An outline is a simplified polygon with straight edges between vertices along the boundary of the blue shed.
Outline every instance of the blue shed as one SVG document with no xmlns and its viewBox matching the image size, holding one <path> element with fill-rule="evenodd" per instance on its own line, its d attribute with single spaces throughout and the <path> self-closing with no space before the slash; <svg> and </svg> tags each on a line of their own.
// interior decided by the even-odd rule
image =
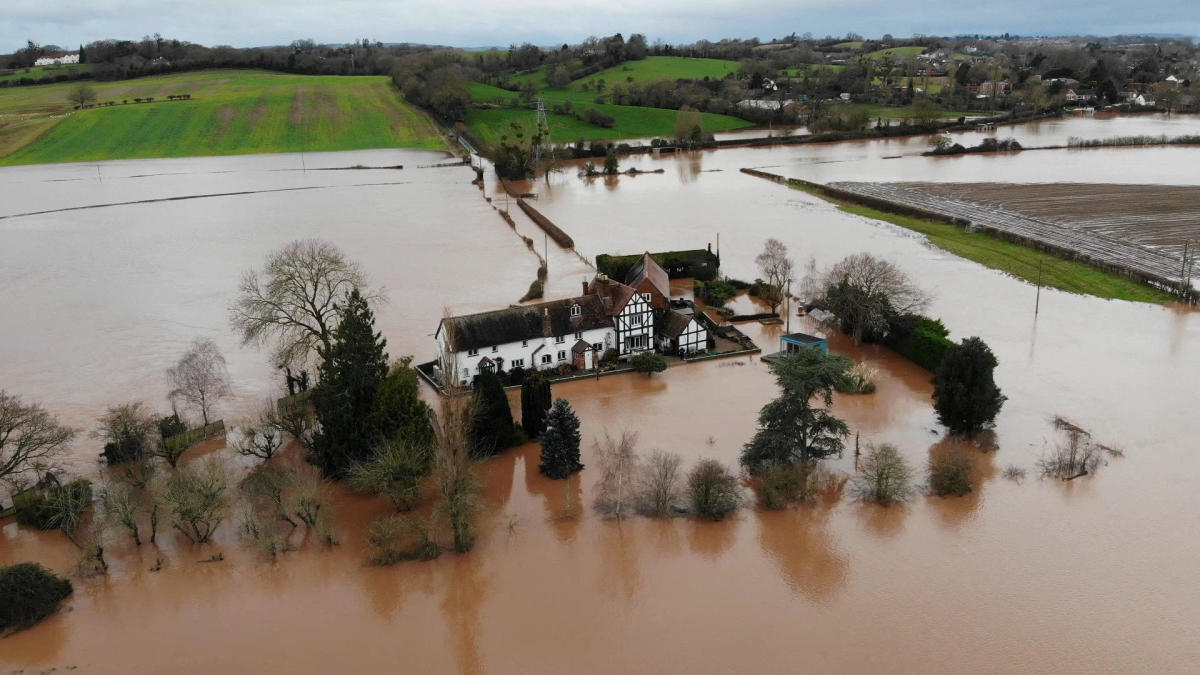
<svg viewBox="0 0 1200 675">
<path fill-rule="evenodd" d="M 827 355 L 828 351 L 827 339 L 802 333 L 792 333 L 780 336 L 780 354 L 785 356 L 799 351 L 806 348 L 818 348 Z"/>
</svg>

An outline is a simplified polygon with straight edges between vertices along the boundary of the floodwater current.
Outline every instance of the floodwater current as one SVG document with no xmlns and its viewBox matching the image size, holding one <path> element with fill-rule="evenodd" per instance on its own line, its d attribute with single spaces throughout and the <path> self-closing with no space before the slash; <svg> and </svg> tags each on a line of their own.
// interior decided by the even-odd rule
<svg viewBox="0 0 1200 675">
<path fill-rule="evenodd" d="M 1035 315 L 1035 287 L 933 248 L 911 232 L 841 212 L 815 197 L 737 172 L 749 166 L 816 180 L 1195 183 L 1195 149 L 1174 148 L 1050 151 L 1001 157 L 923 158 L 924 138 L 646 156 L 623 163 L 666 173 L 584 180 L 568 170 L 529 184 L 536 207 L 573 236 L 581 256 L 719 245 L 726 274 L 753 279 L 755 256 L 767 236 L 784 240 L 796 259 L 826 265 L 860 250 L 893 260 L 933 295 L 928 313 L 942 318 L 955 337 L 981 335 L 998 355 L 997 382 L 1009 398 L 985 449 L 946 440 L 931 411 L 929 374 L 889 352 L 832 337 L 831 348 L 879 368 L 876 394 L 838 397 L 834 406 L 864 443 L 895 443 L 915 468 L 949 452 L 970 457 L 977 489 L 965 498 L 916 497 L 891 509 L 856 502 L 848 489 L 780 513 L 747 506 L 726 522 L 598 518 L 590 507 L 597 479 L 592 444 L 602 434 L 638 431 L 640 451 L 677 451 L 689 466 L 708 456 L 732 466 L 776 386 L 758 357 L 690 363 L 653 377 L 622 375 L 555 386 L 581 414 L 586 468 L 575 481 L 547 481 L 537 471 L 537 447 L 528 445 L 485 462 L 486 504 L 479 542 L 472 553 L 379 569 L 364 564 L 364 525 L 384 504 L 335 490 L 341 545 L 328 551 L 309 541 L 270 564 L 238 544 L 231 517 L 211 546 L 194 548 L 168 535 L 159 549 L 112 539 L 109 575 L 81 580 L 61 611 L 35 628 L 0 639 L 0 665 L 28 671 L 77 666 L 81 672 L 962 672 L 1193 672 L 1200 661 L 1200 538 L 1200 454 L 1195 435 L 1200 370 L 1200 314 L 1187 308 L 1106 301 L 1044 289 Z M 472 311 L 515 303 L 534 277 L 538 260 L 486 201 L 465 167 L 415 168 L 445 160 L 439 153 L 367 152 L 128 161 L 0 169 L 0 385 L 87 430 L 107 403 L 139 398 L 165 408 L 165 370 L 196 335 L 214 338 L 228 358 L 237 394 L 220 411 L 235 422 L 277 389 L 265 351 L 240 346 L 225 321 L 240 273 L 289 240 L 313 236 L 336 242 L 388 295 L 376 316 L 391 355 L 433 356 L 432 333 L 444 311 Z M 1038 478 L 1034 463 L 1056 443 L 1053 415 L 1063 415 L 1125 453 L 1092 475 L 1066 483 Z M 1196 133 L 1197 118 L 1135 118 L 1041 123 L 998 132 L 1040 146 L 1042 137 Z M 32 559 L 69 574 L 77 554 L 61 534 L 32 532 L 9 521 L 0 524 L 0 565 Z M 579 256 L 549 244 L 549 297 L 573 295 L 590 269 Z M 98 442 L 83 434 L 68 463 L 72 471 L 95 474 Z M 780 326 L 742 326 L 766 352 L 776 349 Z M 189 196 L 197 197 L 5 218 L 29 212 Z M 513 206 L 518 231 L 545 245 L 535 226 Z M 833 472 L 854 474 L 853 452 L 827 462 Z M 406 167 L 400 170 L 317 171 L 355 165 Z M 1001 477 L 1009 465 L 1029 471 L 1020 483 Z M 505 202 L 490 180 L 485 191 L 501 209 Z M 792 317 L 792 329 L 814 330 L 805 318 Z M 218 550 L 225 562 L 200 563 Z"/>
</svg>

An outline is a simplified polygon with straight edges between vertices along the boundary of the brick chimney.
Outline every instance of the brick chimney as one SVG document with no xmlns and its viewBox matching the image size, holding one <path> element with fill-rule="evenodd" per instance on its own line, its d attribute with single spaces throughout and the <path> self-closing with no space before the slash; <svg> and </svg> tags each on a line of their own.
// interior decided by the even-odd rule
<svg viewBox="0 0 1200 675">
<path fill-rule="evenodd" d="M 582 295 L 587 295 L 588 293 L 588 282 L 585 278 L 581 283 L 582 283 Z"/>
</svg>

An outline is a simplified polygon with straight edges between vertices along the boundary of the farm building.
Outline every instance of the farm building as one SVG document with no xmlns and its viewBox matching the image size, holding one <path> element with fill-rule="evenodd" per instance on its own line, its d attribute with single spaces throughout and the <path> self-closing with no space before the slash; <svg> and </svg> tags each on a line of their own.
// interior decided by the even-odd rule
<svg viewBox="0 0 1200 675">
<path fill-rule="evenodd" d="M 44 56 L 35 60 L 34 66 L 60 65 L 71 64 L 79 64 L 79 53 L 60 53 L 60 54 Z"/>
</svg>

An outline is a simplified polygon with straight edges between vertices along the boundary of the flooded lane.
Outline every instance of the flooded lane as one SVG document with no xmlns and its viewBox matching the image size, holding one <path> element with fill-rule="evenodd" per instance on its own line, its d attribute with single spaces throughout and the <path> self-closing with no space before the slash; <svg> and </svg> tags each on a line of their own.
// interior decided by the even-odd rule
<svg viewBox="0 0 1200 675">
<path fill-rule="evenodd" d="M 935 295 L 929 313 L 943 318 L 955 337 L 981 335 L 1001 359 L 996 378 L 1008 397 L 989 452 L 943 440 L 929 404 L 930 375 L 885 350 L 832 339 L 832 348 L 880 368 L 877 394 L 836 399 L 836 409 L 867 442 L 894 442 L 915 467 L 948 452 L 970 456 L 978 489 L 960 500 L 922 497 L 890 510 L 857 503 L 846 490 L 784 513 L 745 509 L 729 522 L 602 520 L 590 511 L 598 474 L 591 442 L 605 431 L 637 430 L 642 453 L 658 448 L 681 453 L 686 467 L 707 456 L 732 465 L 775 386 L 758 358 L 690 363 L 653 377 L 623 375 L 556 385 L 583 419 L 585 469 L 576 481 L 547 481 L 537 471 L 537 448 L 529 445 L 486 462 L 488 509 L 473 553 L 382 569 L 363 566 L 362 528 L 383 504 L 336 492 L 342 546 L 326 552 L 313 542 L 269 565 L 243 549 L 227 522 L 213 547 L 195 550 L 169 539 L 162 572 L 150 573 L 156 553 L 114 544 L 110 577 L 78 582 L 68 609 L 32 630 L 0 640 L 0 663 L 26 669 L 76 665 L 89 672 L 342 671 L 574 672 L 893 671 L 1187 672 L 1200 658 L 1200 590 L 1192 580 L 1200 554 L 1194 412 L 1200 369 L 1200 313 L 1043 291 L 1037 318 L 1032 286 L 930 248 L 910 232 L 841 213 L 821 200 L 737 173 L 749 157 L 812 168 L 811 146 L 632 160 L 666 168 L 666 174 L 585 181 L 567 173 L 538 184 L 536 207 L 572 234 L 582 255 L 700 247 L 720 236 L 723 269 L 733 277 L 754 278 L 753 258 L 768 235 L 784 239 L 799 263 L 813 255 L 822 266 L 861 250 L 892 259 Z M 234 417 L 270 388 L 265 353 L 237 347 L 223 316 L 239 272 L 288 239 L 317 235 L 335 241 L 390 293 L 378 319 L 392 354 L 432 355 L 431 334 L 445 304 L 457 312 L 513 303 L 532 279 L 537 260 L 480 196 L 467 169 L 404 170 L 420 184 L 234 197 L 189 206 L 169 203 L 89 211 L 87 219 L 52 215 L 0 222 L 2 314 L 0 383 L 84 425 L 114 396 L 162 399 L 164 370 L 197 331 L 219 340 L 240 391 L 225 413 Z M 1127 452 L 1093 476 L 1066 484 L 1034 478 L 1034 463 L 1055 439 L 1048 419 L 1062 413 Z M 31 533 L 7 521 L 0 530 L 0 564 L 34 558 L 67 572 L 76 554 L 60 535 Z M 584 268 L 563 251 L 551 251 L 551 295 L 574 294 Z M 742 328 L 768 352 L 777 344 L 780 328 L 747 323 Z M 78 443 L 78 466 L 90 470 L 94 441 Z M 1011 464 L 1031 471 L 1019 485 L 999 476 Z M 304 174 L 277 172 L 253 185 L 304 180 Z M 853 473 L 853 453 L 827 463 L 836 472 Z M 66 204 L 110 196 L 73 193 L 62 185 Z M 212 549 L 226 553 L 224 564 L 199 564 Z M 1156 168 L 1125 165 L 1142 183 Z"/>
</svg>

